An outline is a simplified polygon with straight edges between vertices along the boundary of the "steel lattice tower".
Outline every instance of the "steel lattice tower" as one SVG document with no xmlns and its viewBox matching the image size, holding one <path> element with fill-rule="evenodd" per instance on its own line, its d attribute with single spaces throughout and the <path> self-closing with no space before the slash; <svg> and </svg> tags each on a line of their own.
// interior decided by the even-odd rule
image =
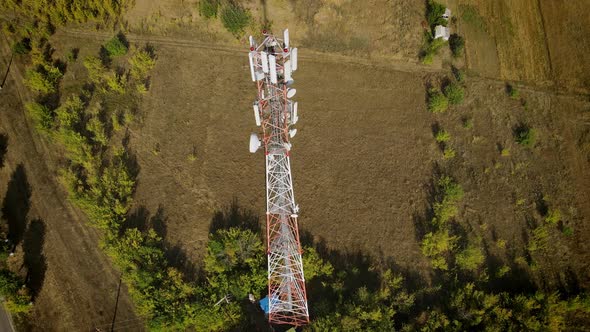
<svg viewBox="0 0 590 332">
<path fill-rule="evenodd" d="M 302 255 L 297 220 L 298 207 L 294 198 L 290 161 L 291 138 L 297 131 L 291 127 L 297 122 L 297 103 L 291 100 L 297 90 L 291 88 L 293 81 L 291 75 L 297 68 L 297 48 L 290 48 L 288 30 L 285 30 L 283 40 L 263 30 L 264 40 L 258 45 L 250 36 L 250 51 L 249 55 L 251 75 L 258 88 L 258 96 L 253 106 L 256 124 L 261 127 L 262 143 L 256 134 L 252 134 L 250 140 L 250 151 L 254 152 L 263 144 L 266 159 L 267 237 L 269 320 L 270 324 L 288 324 L 297 326 L 307 324 L 309 319 L 302 260 Z"/>
</svg>

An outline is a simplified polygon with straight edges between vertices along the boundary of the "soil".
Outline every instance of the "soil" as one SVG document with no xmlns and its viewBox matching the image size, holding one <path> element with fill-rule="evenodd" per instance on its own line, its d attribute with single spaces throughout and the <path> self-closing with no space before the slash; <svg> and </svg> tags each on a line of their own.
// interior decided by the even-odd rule
<svg viewBox="0 0 590 332">
<path fill-rule="evenodd" d="M 297 136 L 293 139 L 292 162 L 295 196 L 300 208 L 300 228 L 314 240 L 338 252 L 366 254 L 393 262 L 395 266 L 428 281 L 432 272 L 429 261 L 420 253 L 418 225 L 428 218 L 431 203 L 429 192 L 434 175 L 444 169 L 466 189 L 458 221 L 469 237 L 481 241 L 491 258 L 490 271 L 504 264 L 513 268 L 506 283 L 523 279 L 536 285 L 570 292 L 590 287 L 590 225 L 590 102 L 584 94 L 588 89 L 586 45 L 589 25 L 559 30 L 557 22 L 587 22 L 579 0 L 565 6 L 529 1 L 449 1 L 456 14 L 459 4 L 474 5 L 487 22 L 484 30 L 458 22 L 457 29 L 466 38 L 466 102 L 444 114 L 434 115 L 426 110 L 426 87 L 440 85 L 450 74 L 447 57 L 430 67 L 418 64 L 416 56 L 422 44 L 423 1 L 373 1 L 362 9 L 357 1 L 306 1 L 268 0 L 265 7 L 255 1 L 244 2 L 258 20 L 266 9 L 275 27 L 290 26 L 292 44 L 300 46 L 300 66 L 294 76 L 300 113 Z M 177 261 L 198 270 L 214 216 L 236 200 L 241 208 L 256 214 L 263 223 L 265 202 L 263 154 L 248 154 L 248 135 L 256 129 L 251 108 L 256 89 L 249 79 L 245 38 L 236 39 L 224 31 L 218 20 L 209 22 L 197 14 L 194 1 L 167 0 L 156 3 L 138 0 L 125 21 L 131 43 L 153 43 L 158 57 L 149 92 L 142 101 L 138 122 L 130 127 L 131 147 L 141 165 L 133 210 L 166 219 L 166 240 L 177 249 Z M 31 215 L 39 215 L 49 226 L 45 245 L 48 267 L 45 283 L 36 305 L 41 322 L 66 330 L 107 320 L 118 276 L 97 246 L 97 233 L 83 222 L 84 218 L 66 202 L 55 172 L 57 160 L 49 151 L 53 150 L 26 129 L 22 109 L 13 92 L 10 105 L 0 115 L 2 130 L 9 133 L 9 166 L 4 166 L 0 183 L 8 182 L 8 168 L 24 161 L 33 190 Z M 531 258 L 536 264 L 521 264 L 532 227 L 542 223 L 546 207 L 561 209 L 563 221 L 550 232 L 550 246 Z M 97 45 L 110 37 L 108 33 L 71 29 L 59 31 L 53 42 L 59 50 L 79 46 L 81 56 L 95 52 Z M 458 152 L 455 158 L 445 161 L 432 133 L 437 126 L 451 133 L 450 145 Z M 527 148 L 514 142 L 514 129 L 524 123 L 537 130 L 535 146 Z M 507 96 L 505 80 L 518 81 L 519 100 Z M 123 319 L 135 319 L 126 295 L 119 316 Z M 71 67 L 68 80 L 74 81 L 82 67 Z M 566 225 L 574 230 L 572 237 L 559 231 Z M 474 124 L 470 129 L 462 126 L 467 118 Z"/>
</svg>

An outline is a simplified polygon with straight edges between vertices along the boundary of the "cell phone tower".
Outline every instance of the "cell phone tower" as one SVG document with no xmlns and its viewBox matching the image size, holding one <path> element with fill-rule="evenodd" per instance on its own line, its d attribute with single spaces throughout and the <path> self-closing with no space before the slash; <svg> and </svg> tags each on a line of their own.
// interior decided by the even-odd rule
<svg viewBox="0 0 590 332">
<path fill-rule="evenodd" d="M 258 89 L 258 95 L 253 107 L 256 125 L 261 127 L 262 141 L 255 132 L 250 136 L 250 152 L 255 153 L 260 146 L 264 145 L 266 164 L 266 193 L 267 203 L 266 220 L 268 267 L 268 299 L 269 303 L 268 318 L 270 324 L 286 324 L 298 326 L 309 323 L 309 317 L 302 261 L 302 252 L 297 221 L 299 207 L 295 203 L 290 162 L 291 138 L 295 136 L 297 130 L 291 127 L 298 121 L 297 102 L 291 101 L 297 90 L 292 88 L 292 73 L 297 70 L 297 48 L 291 48 L 289 44 L 289 33 L 286 29 L 282 39 L 276 37 L 267 31 L 263 31 L 264 39 L 259 45 L 250 35 L 250 48 L 249 57 L 251 76 Z"/>
</svg>

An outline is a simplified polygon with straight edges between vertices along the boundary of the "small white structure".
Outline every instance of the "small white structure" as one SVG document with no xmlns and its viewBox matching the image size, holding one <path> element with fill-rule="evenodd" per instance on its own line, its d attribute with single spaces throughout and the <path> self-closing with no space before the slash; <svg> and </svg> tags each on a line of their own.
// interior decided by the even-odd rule
<svg viewBox="0 0 590 332">
<path fill-rule="evenodd" d="M 442 19 L 443 18 L 448 21 L 450 19 L 451 15 L 451 10 L 448 8 L 446 8 L 444 14 L 442 15 Z"/>
<path fill-rule="evenodd" d="M 447 27 L 440 25 L 439 25 L 435 27 L 434 35 L 434 39 L 442 38 L 446 41 L 448 41 L 450 37 L 450 29 Z"/>
</svg>

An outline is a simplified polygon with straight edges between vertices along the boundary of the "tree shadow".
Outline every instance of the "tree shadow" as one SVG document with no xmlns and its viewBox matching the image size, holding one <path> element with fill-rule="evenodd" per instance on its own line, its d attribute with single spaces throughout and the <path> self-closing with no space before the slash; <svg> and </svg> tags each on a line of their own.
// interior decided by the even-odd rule
<svg viewBox="0 0 590 332">
<path fill-rule="evenodd" d="M 5 157 L 8 149 L 8 136 L 4 134 L 0 134 L 0 168 L 3 168 L 5 160 Z"/>
<path fill-rule="evenodd" d="M 257 234 L 261 234 L 261 225 L 259 221 L 259 215 L 252 210 L 240 207 L 238 199 L 234 197 L 229 205 L 215 212 L 209 228 L 209 233 L 213 234 L 220 229 L 228 229 L 234 227 L 250 230 Z"/>
<path fill-rule="evenodd" d="M 36 219 L 31 221 L 25 233 L 23 243 L 24 259 L 23 264 L 27 269 L 27 273 L 25 281 L 32 294 L 33 299 L 38 295 L 42 287 L 47 267 L 46 260 L 43 251 L 43 247 L 45 239 L 46 227 L 44 221 L 40 219 Z"/>
<path fill-rule="evenodd" d="M 24 166 L 21 162 L 17 167 L 11 176 L 5 198 L 3 199 L 2 213 L 4 218 L 8 224 L 8 238 L 12 244 L 11 253 L 15 250 L 17 245 L 21 242 L 26 228 L 26 220 L 28 212 L 30 208 L 31 188 L 27 178 L 26 171 Z"/>
</svg>

